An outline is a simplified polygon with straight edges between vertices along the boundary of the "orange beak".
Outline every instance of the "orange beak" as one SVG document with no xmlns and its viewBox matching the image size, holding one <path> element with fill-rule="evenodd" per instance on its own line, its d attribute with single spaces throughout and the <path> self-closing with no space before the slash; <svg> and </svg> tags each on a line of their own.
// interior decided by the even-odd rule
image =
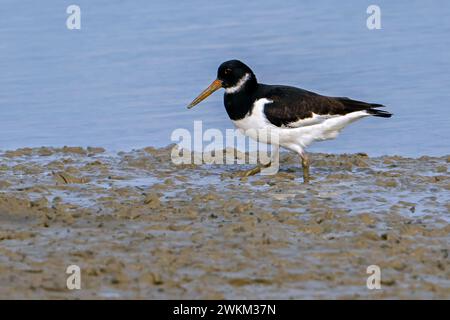
<svg viewBox="0 0 450 320">
<path fill-rule="evenodd" d="M 217 79 L 216 79 L 197 97 L 189 104 L 187 108 L 189 109 L 193 107 L 198 104 L 209 96 L 214 92 L 221 88 L 222 86 L 222 81 Z"/>
</svg>

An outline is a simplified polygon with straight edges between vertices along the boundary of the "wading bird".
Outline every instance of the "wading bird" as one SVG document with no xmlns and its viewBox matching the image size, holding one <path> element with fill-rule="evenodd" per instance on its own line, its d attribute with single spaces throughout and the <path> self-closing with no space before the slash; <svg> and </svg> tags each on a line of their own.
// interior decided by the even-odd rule
<svg viewBox="0 0 450 320">
<path fill-rule="evenodd" d="M 225 88 L 224 103 L 227 112 L 234 125 L 244 133 L 262 129 L 274 132 L 278 138 L 274 146 L 276 150 L 280 146 L 295 152 L 300 156 L 303 172 L 303 179 L 306 184 L 310 181 L 309 168 L 309 159 L 305 151 L 306 147 L 316 141 L 334 139 L 345 126 L 361 118 L 368 116 L 374 116 L 388 118 L 393 115 L 389 112 L 377 109 L 385 106 L 380 104 L 368 103 L 350 99 L 346 97 L 329 97 L 295 87 L 279 85 L 269 85 L 258 83 L 255 75 L 249 67 L 239 60 L 231 60 L 223 63 L 219 66 L 216 80 L 188 105 L 188 108 L 192 108 L 220 88 Z M 253 175 L 261 171 L 261 165 L 242 173 L 243 177 Z M 270 163 L 262 166 L 268 167 Z"/>
</svg>

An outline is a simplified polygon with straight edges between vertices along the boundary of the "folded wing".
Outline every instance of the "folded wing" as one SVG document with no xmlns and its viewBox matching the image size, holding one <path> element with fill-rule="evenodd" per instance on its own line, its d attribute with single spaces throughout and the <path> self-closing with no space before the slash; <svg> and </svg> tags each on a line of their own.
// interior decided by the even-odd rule
<svg viewBox="0 0 450 320">
<path fill-rule="evenodd" d="M 368 115 L 372 115 L 382 117 L 391 117 L 390 113 L 385 111 L 376 109 L 384 106 L 380 104 L 368 103 L 361 101 L 353 100 L 346 97 L 330 97 L 324 96 L 308 91 L 294 87 L 280 86 L 270 86 L 264 85 L 260 93 L 273 102 L 265 105 L 264 113 L 269 122 L 278 127 L 290 127 L 294 128 L 322 123 L 328 119 L 358 111 L 366 111 Z"/>
</svg>

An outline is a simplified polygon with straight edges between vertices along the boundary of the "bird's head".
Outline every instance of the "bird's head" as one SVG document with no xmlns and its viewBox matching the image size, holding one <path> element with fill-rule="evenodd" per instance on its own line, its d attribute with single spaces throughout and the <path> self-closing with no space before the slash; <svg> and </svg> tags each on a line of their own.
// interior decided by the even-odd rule
<svg viewBox="0 0 450 320">
<path fill-rule="evenodd" d="M 188 105 L 188 108 L 192 108 L 220 88 L 224 88 L 227 94 L 234 94 L 246 88 L 253 88 L 257 82 L 256 78 L 252 70 L 242 62 L 238 60 L 229 60 L 220 65 L 217 72 L 217 78 L 196 98 Z"/>
</svg>

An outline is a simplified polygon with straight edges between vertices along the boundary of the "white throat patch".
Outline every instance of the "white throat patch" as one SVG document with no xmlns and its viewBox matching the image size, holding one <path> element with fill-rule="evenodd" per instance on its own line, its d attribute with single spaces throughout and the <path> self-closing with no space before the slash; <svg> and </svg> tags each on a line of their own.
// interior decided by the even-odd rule
<svg viewBox="0 0 450 320">
<path fill-rule="evenodd" d="M 238 82 L 235 86 L 229 88 L 225 88 L 225 92 L 229 94 L 231 93 L 235 93 L 241 90 L 241 89 L 247 80 L 248 81 L 250 78 L 250 74 L 248 73 L 246 73 Z"/>
</svg>

